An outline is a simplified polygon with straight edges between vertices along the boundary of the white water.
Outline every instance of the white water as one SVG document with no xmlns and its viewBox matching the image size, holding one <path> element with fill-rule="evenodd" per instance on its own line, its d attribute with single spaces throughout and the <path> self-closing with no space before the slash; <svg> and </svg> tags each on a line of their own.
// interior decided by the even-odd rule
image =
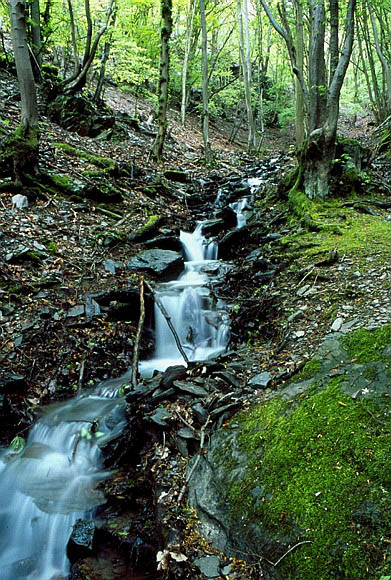
<svg viewBox="0 0 391 580">
<path fill-rule="evenodd" d="M 180 342 L 190 361 L 206 360 L 214 357 L 223 352 L 228 344 L 229 336 L 229 319 L 221 300 L 213 305 L 207 285 L 209 281 L 208 270 L 212 271 L 217 263 L 217 244 L 213 242 L 208 242 L 202 234 L 203 223 L 200 222 L 193 233 L 181 232 L 180 237 L 186 259 L 184 273 L 175 281 L 160 285 L 157 294 L 172 321 Z M 173 365 L 186 364 L 177 347 L 174 336 L 158 306 L 155 304 L 155 351 L 152 359 L 140 362 L 140 374 L 145 377 L 152 376 L 154 370 L 162 371 Z"/>
<path fill-rule="evenodd" d="M 111 474 L 102 469 L 102 456 L 99 446 L 116 436 L 124 428 L 123 399 L 119 397 L 119 380 L 104 383 L 90 395 L 79 396 L 65 403 L 51 405 L 45 410 L 45 414 L 31 429 L 23 452 L 19 454 L 3 453 L 0 462 L 0 579 L 5 580 L 46 580 L 67 578 L 70 571 L 65 549 L 77 519 L 91 519 L 94 508 L 103 502 L 103 495 L 96 490 L 96 484 Z"/>
<path fill-rule="evenodd" d="M 237 229 L 241 229 L 242 228 L 246 225 L 247 219 L 246 213 L 245 211 L 248 207 L 248 198 L 246 197 L 235 202 L 230 204 L 230 206 L 236 214 L 237 220 Z"/>
</svg>

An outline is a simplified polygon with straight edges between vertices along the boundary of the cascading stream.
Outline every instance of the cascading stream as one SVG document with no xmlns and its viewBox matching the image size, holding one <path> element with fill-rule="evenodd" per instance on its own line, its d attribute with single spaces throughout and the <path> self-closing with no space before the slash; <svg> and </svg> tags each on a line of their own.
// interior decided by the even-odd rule
<svg viewBox="0 0 391 580">
<path fill-rule="evenodd" d="M 184 271 L 178 280 L 160 285 L 157 294 L 173 324 L 183 348 L 190 361 L 211 359 L 225 350 L 229 339 L 229 319 L 221 300 L 214 305 L 207 287 L 209 280 L 209 273 L 216 267 L 218 248 L 215 242 L 208 242 L 202 234 L 202 229 L 205 222 L 200 222 L 193 233 L 181 232 L 180 236 L 186 261 Z M 152 376 L 154 370 L 162 371 L 172 365 L 185 364 L 176 344 L 174 337 L 161 310 L 155 304 L 155 351 L 152 359 L 140 362 L 140 374 L 145 377 Z"/>
<path fill-rule="evenodd" d="M 7 451 L 0 452 L 0 567 L 2 580 L 57 580 L 69 577 L 70 565 L 66 555 L 66 548 L 75 522 L 79 519 L 87 520 L 93 517 L 94 509 L 104 501 L 102 494 L 96 490 L 96 485 L 111 474 L 103 469 L 103 459 L 100 446 L 119 435 L 126 423 L 124 412 L 125 403 L 120 394 L 122 385 L 130 383 L 130 371 L 120 378 L 106 381 L 89 393 L 82 393 L 70 401 L 49 406 L 30 432 L 24 450 L 19 453 Z M 202 233 L 205 222 L 200 222 L 193 233 L 182 232 L 180 237 L 186 259 L 184 272 L 177 281 L 161 284 L 157 293 L 173 323 L 182 346 L 191 361 L 211 359 L 224 351 L 229 341 L 229 318 L 223 302 L 219 300 L 213 304 L 207 285 L 218 268 L 216 243 L 205 238 Z M 155 370 L 164 370 L 170 365 L 185 364 L 165 318 L 155 305 L 155 351 L 153 359 L 139 363 L 142 376 L 151 376 Z M 231 207 L 237 212 L 239 228 L 244 226 L 246 201 L 241 201 Z"/>
<path fill-rule="evenodd" d="M 81 395 L 65 403 L 51 405 L 44 411 L 44 415 L 31 429 L 24 450 L 20 453 L 3 452 L 0 461 L 0 567 L 2 580 L 31 579 L 44 580 L 68 578 L 70 565 L 66 555 L 66 548 L 73 526 L 78 519 L 91 519 L 94 508 L 104 502 L 103 495 L 96 490 L 96 485 L 111 474 L 101 468 L 103 462 L 100 446 L 118 435 L 125 425 L 124 401 L 119 395 L 118 379 L 103 383 L 89 395 Z M 127 382 L 124 376 L 122 383 Z"/>
</svg>

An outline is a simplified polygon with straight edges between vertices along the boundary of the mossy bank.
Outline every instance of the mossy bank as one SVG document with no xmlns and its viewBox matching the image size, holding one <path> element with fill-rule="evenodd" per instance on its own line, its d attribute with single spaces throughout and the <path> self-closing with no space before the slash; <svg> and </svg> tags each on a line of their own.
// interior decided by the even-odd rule
<svg viewBox="0 0 391 580">
<path fill-rule="evenodd" d="M 208 456 L 202 461 L 193 483 L 189 498 L 199 511 L 205 533 L 220 548 L 258 561 L 266 577 L 305 580 L 337 578 L 358 580 L 391 575 L 391 457 L 389 453 L 391 442 L 391 371 L 391 325 L 371 331 L 363 329 L 347 335 L 339 335 L 327 338 L 314 359 L 297 379 L 277 393 L 270 392 L 262 403 L 236 417 L 213 437 Z"/>
</svg>

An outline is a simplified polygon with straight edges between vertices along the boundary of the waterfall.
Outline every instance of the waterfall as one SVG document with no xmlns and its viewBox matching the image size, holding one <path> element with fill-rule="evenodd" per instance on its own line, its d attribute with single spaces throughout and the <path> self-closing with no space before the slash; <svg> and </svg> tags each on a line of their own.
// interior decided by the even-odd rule
<svg viewBox="0 0 391 580">
<path fill-rule="evenodd" d="M 205 222 L 200 222 L 193 233 L 181 232 L 180 237 L 186 261 L 184 271 L 178 280 L 160 285 L 157 291 L 157 296 L 164 306 L 173 324 L 183 348 L 191 361 L 204 360 L 212 358 L 223 352 L 229 342 L 229 319 L 221 300 L 214 305 L 207 286 L 209 281 L 208 268 L 216 263 L 218 252 L 217 244 L 213 241 L 209 242 L 202 234 L 202 229 Z M 155 351 L 152 359 L 140 363 L 140 372 L 142 376 L 147 377 L 152 375 L 154 370 L 162 371 L 172 365 L 185 364 L 175 342 L 174 336 L 169 328 L 166 320 L 157 305 L 155 305 Z"/>
<path fill-rule="evenodd" d="M 103 461 L 100 446 L 118 435 L 125 425 L 124 401 L 119 395 L 119 379 L 107 381 L 90 394 L 80 395 L 70 401 L 49 406 L 30 432 L 24 449 L 21 453 L 3 452 L 0 461 L 0 556 L 1 578 L 5 580 L 27 579 L 46 580 L 69 577 L 70 565 L 66 555 L 66 548 L 73 526 L 78 519 L 91 519 L 94 508 L 104 502 L 103 493 L 96 491 L 96 485 L 111 474 L 102 468 Z"/>
</svg>

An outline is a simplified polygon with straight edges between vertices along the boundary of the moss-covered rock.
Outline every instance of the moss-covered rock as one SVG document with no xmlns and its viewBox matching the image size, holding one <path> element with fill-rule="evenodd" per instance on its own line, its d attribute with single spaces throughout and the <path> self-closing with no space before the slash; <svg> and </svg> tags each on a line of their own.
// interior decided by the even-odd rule
<svg viewBox="0 0 391 580">
<path fill-rule="evenodd" d="M 345 337 L 335 336 L 326 339 L 315 359 L 309 363 L 290 385 L 271 395 L 267 401 L 236 417 L 213 437 L 209 454 L 201 463 L 202 476 L 197 475 L 190 496 L 202 519 L 207 536 L 235 554 L 239 551 L 255 553 L 266 569 L 271 565 L 274 578 L 308 580 L 337 578 L 355 580 L 380 577 L 391 573 L 388 539 L 391 534 L 391 521 L 388 514 L 391 508 L 391 424 L 389 420 L 391 409 L 389 366 L 390 362 L 391 336 L 390 325 L 372 331 L 360 330 Z"/>
<path fill-rule="evenodd" d="M 111 159 L 97 155 L 89 153 L 89 152 L 72 146 L 66 143 L 53 143 L 53 146 L 57 149 L 59 149 L 70 156 L 78 158 L 83 160 L 95 166 L 105 170 L 108 174 L 113 175 L 118 174 L 118 168 L 116 163 Z"/>
<path fill-rule="evenodd" d="M 77 179 L 72 179 L 65 175 L 51 174 L 46 174 L 40 179 L 43 189 L 46 185 L 51 193 L 59 192 L 70 197 L 73 201 L 80 201 L 84 199 L 88 199 L 97 203 L 121 203 L 123 199 L 121 193 L 117 190 L 104 184 L 99 186 L 95 184 Z"/>
</svg>

